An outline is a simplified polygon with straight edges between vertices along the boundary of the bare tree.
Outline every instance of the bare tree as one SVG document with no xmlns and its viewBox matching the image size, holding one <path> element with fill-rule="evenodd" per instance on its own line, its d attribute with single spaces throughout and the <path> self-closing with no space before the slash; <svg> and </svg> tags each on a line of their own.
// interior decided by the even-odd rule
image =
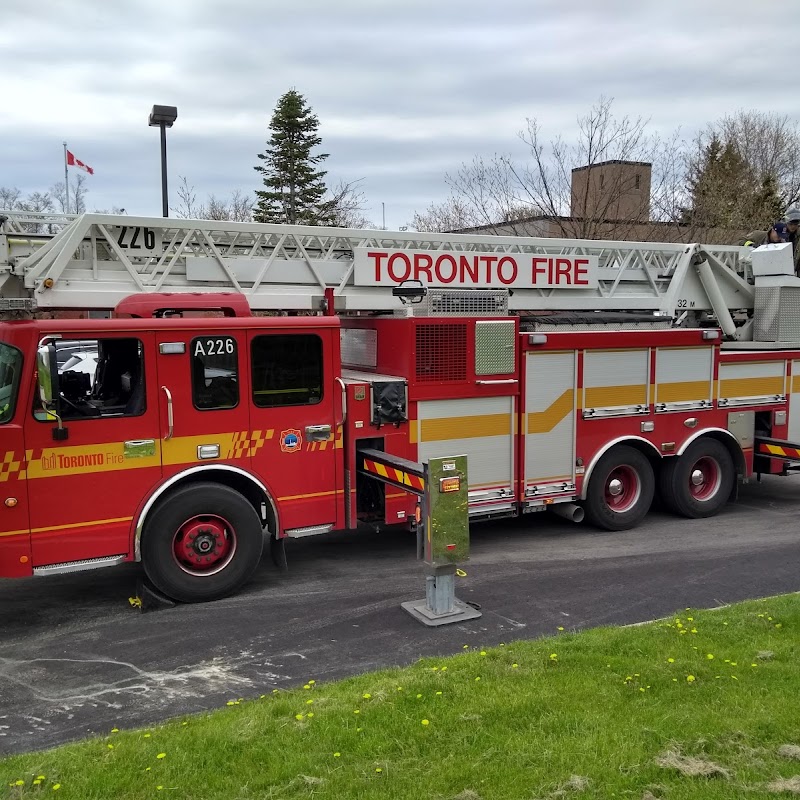
<svg viewBox="0 0 800 800">
<path fill-rule="evenodd" d="M 577 136 L 570 142 L 559 136 L 548 141 L 538 120 L 529 118 L 519 136 L 528 148 L 529 156 L 524 162 L 499 153 L 488 159 L 479 156 L 445 178 L 452 194 L 444 203 L 431 205 L 424 213 L 414 215 L 412 226 L 422 230 L 448 230 L 481 227 L 488 232 L 521 235 L 552 235 L 565 238 L 665 238 L 664 226 L 647 225 L 650 220 L 678 225 L 681 202 L 684 197 L 682 143 L 678 132 L 666 139 L 648 132 L 646 119 L 614 116 L 611 99 L 601 98 L 587 113 L 577 119 Z M 607 162 L 632 162 L 629 169 L 609 169 Z M 645 174 L 650 180 L 641 183 Z"/>
<path fill-rule="evenodd" d="M 186 176 L 181 176 L 177 190 L 178 200 L 178 205 L 175 212 L 178 217 L 190 219 L 203 219 L 248 222 L 253 220 L 253 199 L 238 189 L 234 190 L 228 198 L 220 198 L 213 194 L 209 195 L 205 203 L 198 202 L 195 186 L 189 185 Z"/>
<path fill-rule="evenodd" d="M 68 198 L 65 182 L 58 182 L 50 188 L 49 193 L 53 201 L 55 207 L 62 213 L 82 214 L 86 212 L 86 195 L 88 190 L 86 186 L 86 176 L 82 174 L 78 174 L 70 187 Z"/>
<path fill-rule="evenodd" d="M 360 187 L 361 181 L 346 182 L 341 180 L 333 189 L 329 188 L 325 201 L 329 206 L 332 216 L 332 223 L 334 227 L 339 227 L 356 229 L 372 228 L 376 226 L 363 214 L 367 199 Z"/>
<path fill-rule="evenodd" d="M 16 187 L 4 187 L 0 187 L 0 210 L 15 210 L 19 208 L 22 196 L 22 192 Z"/>
</svg>

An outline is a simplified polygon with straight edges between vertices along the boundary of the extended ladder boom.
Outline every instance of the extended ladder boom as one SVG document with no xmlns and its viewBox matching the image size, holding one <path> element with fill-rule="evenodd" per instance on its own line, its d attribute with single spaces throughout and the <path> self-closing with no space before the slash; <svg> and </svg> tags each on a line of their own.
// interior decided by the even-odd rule
<svg viewBox="0 0 800 800">
<path fill-rule="evenodd" d="M 0 298 L 32 297 L 39 308 L 113 308 L 124 296 L 144 292 L 234 291 L 245 295 L 253 310 L 318 310 L 326 289 L 333 289 L 337 311 L 392 310 L 402 306 L 391 290 L 401 279 L 420 278 L 424 284 L 463 288 L 510 288 L 509 308 L 517 310 L 644 311 L 677 318 L 686 312 L 713 312 L 725 328 L 733 310 L 753 308 L 754 290 L 748 279 L 744 247 L 382 231 L 87 214 L 76 217 L 0 212 L 5 219 L 0 232 Z"/>
</svg>

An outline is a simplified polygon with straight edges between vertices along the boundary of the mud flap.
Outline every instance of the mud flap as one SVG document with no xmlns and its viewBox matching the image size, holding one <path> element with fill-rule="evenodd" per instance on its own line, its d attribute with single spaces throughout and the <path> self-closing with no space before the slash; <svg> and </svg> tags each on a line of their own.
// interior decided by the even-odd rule
<svg viewBox="0 0 800 800">
<path fill-rule="evenodd" d="M 273 562 L 278 569 L 283 572 L 288 572 L 288 564 L 285 546 L 286 539 L 270 536 L 270 555 Z"/>
</svg>

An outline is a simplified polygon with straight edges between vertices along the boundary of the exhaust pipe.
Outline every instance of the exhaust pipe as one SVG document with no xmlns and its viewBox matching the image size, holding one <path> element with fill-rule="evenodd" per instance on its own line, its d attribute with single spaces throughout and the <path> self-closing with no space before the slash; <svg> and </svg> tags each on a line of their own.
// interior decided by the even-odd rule
<svg viewBox="0 0 800 800">
<path fill-rule="evenodd" d="M 584 521 L 585 513 L 583 508 L 573 503 L 561 503 L 548 506 L 550 511 L 572 522 L 579 523 Z"/>
</svg>

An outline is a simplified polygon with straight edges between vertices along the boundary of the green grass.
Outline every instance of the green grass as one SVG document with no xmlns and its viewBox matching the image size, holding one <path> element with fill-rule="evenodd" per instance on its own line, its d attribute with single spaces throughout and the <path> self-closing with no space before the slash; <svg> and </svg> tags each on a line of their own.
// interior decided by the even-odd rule
<svg viewBox="0 0 800 800">
<path fill-rule="evenodd" d="M 0 761 L 0 797 L 23 798 L 46 796 L 64 798 L 310 798 L 475 799 L 598 798 L 732 799 L 791 796 L 791 792 L 775 793 L 800 773 L 800 749 L 778 752 L 783 745 L 800 745 L 800 595 L 745 603 L 719 611 L 684 611 L 669 620 L 639 627 L 599 629 L 487 649 L 470 649 L 452 658 L 426 659 L 408 668 L 383 671 L 328 685 L 309 679 L 302 689 L 270 693 L 248 702 L 234 698 L 219 712 L 187 718 L 145 731 L 111 732 L 104 738 Z"/>
</svg>

